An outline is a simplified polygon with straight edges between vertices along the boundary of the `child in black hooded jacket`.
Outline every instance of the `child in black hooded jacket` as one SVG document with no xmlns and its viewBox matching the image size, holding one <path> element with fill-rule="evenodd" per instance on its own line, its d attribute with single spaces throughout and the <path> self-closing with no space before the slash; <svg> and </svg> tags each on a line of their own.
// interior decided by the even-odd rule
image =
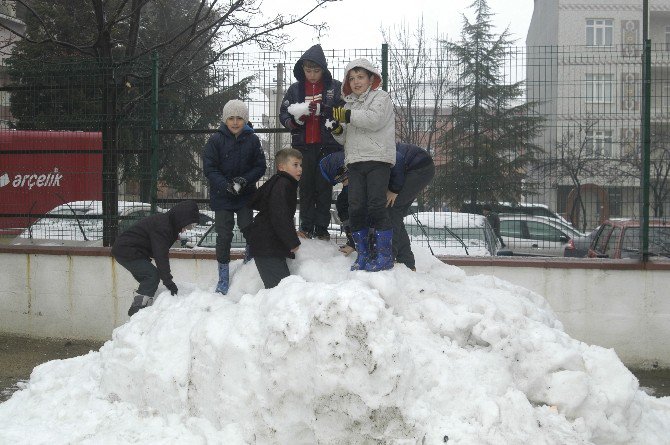
<svg viewBox="0 0 670 445">
<path fill-rule="evenodd" d="M 119 235 L 113 245 L 111 251 L 112 255 L 118 263 L 130 272 L 139 283 L 139 287 L 135 293 L 133 302 L 127 313 L 130 317 L 139 310 L 152 304 L 160 279 L 173 295 L 177 295 L 178 289 L 171 274 L 169 255 L 169 249 L 178 238 L 180 233 L 190 226 L 199 223 L 199 212 L 196 202 L 192 200 L 187 200 L 178 203 L 166 213 L 159 213 L 145 217 Z M 155 267 L 151 261 L 152 257 L 155 261 Z"/>
<path fill-rule="evenodd" d="M 297 205 L 297 194 L 298 182 L 302 173 L 302 154 L 297 150 L 288 147 L 277 152 L 275 158 L 277 173 L 261 186 L 248 205 L 258 211 L 253 221 L 245 230 L 245 235 L 250 247 L 251 252 L 265 288 L 275 287 L 282 279 L 290 275 L 286 258 L 295 258 L 295 253 L 301 244 L 296 231 L 294 219 Z"/>
</svg>

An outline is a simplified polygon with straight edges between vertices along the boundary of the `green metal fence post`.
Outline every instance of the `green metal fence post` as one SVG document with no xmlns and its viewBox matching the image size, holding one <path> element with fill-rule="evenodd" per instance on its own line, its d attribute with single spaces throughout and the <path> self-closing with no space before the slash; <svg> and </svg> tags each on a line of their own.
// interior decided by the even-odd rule
<svg viewBox="0 0 670 445">
<path fill-rule="evenodd" d="M 388 54 L 388 44 L 384 43 L 382 46 L 382 88 L 384 91 L 388 91 L 388 82 L 389 72 L 388 65 L 389 61 Z"/>
<path fill-rule="evenodd" d="M 650 148 L 651 130 L 650 132 L 651 121 L 650 117 L 651 113 L 651 41 L 648 37 L 648 0 L 643 0 L 643 40 L 644 44 L 643 51 L 642 84 L 643 84 L 642 101 L 642 147 L 641 154 L 642 158 L 641 187 L 641 219 L 640 223 L 641 249 L 641 261 L 646 262 L 649 258 L 649 210 L 650 204 L 649 200 L 650 184 Z"/>
<path fill-rule="evenodd" d="M 151 110 L 151 209 L 152 213 L 156 213 L 158 173 L 158 145 L 159 147 L 158 133 L 158 55 L 157 51 L 153 51 L 152 56 L 152 87 Z"/>
</svg>

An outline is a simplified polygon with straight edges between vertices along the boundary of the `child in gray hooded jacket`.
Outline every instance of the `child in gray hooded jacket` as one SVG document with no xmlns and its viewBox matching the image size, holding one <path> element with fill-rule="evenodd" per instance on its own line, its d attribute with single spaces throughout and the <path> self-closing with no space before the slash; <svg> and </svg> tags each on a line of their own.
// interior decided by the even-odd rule
<svg viewBox="0 0 670 445">
<path fill-rule="evenodd" d="M 337 140 L 344 144 L 345 160 L 349 174 L 349 220 L 358 256 L 351 269 L 371 271 L 387 270 L 393 268 L 392 240 L 393 232 L 386 206 L 386 193 L 390 175 L 390 171 L 396 160 L 395 147 L 395 120 L 392 102 L 388 94 L 379 88 L 382 81 L 379 71 L 366 59 L 356 59 L 347 64 L 345 77 L 342 83 L 342 94 L 346 106 L 333 108 L 333 118 L 335 122 L 332 131 Z M 375 254 L 371 254 L 369 235 L 370 228 L 374 229 L 372 240 L 375 246 Z"/>
</svg>

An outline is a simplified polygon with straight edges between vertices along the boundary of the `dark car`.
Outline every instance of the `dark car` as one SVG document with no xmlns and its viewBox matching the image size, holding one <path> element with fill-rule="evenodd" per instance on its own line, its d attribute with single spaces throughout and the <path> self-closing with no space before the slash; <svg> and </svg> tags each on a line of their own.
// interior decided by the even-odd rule
<svg viewBox="0 0 670 445">
<path fill-rule="evenodd" d="M 640 224 L 639 220 L 607 220 L 599 229 L 591 244 L 588 253 L 589 258 L 610 258 L 614 259 L 631 258 L 639 258 L 641 253 Z M 651 256 L 670 258 L 670 220 L 651 219 L 649 225 L 649 242 L 648 249 Z"/>
</svg>

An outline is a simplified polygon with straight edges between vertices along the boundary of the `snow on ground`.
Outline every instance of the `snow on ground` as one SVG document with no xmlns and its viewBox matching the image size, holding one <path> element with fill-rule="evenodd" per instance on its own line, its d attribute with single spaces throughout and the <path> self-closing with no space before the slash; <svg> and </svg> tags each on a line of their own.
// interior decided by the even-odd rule
<svg viewBox="0 0 670 445">
<path fill-rule="evenodd" d="M 140 312 L 114 331 L 113 338 L 97 352 L 67 360 L 51 361 L 35 368 L 26 387 L 0 406 L 0 444 L 124 444 L 128 443 L 195 444 L 495 444 L 663 444 L 670 435 L 670 398 L 654 398 L 639 390 L 638 382 L 611 350 L 585 344 L 569 337 L 542 296 L 489 276 L 468 277 L 461 269 L 441 263 L 422 250 L 417 253 L 417 273 L 398 265 L 391 271 L 373 273 L 348 271 L 352 259 L 341 256 L 333 244 L 307 240 L 290 266 L 293 274 L 274 289 L 264 290 L 254 265 L 234 261 L 231 293 L 226 298 L 211 292 L 215 283 L 181 283 L 178 297 L 162 292 L 155 305 Z"/>
</svg>

